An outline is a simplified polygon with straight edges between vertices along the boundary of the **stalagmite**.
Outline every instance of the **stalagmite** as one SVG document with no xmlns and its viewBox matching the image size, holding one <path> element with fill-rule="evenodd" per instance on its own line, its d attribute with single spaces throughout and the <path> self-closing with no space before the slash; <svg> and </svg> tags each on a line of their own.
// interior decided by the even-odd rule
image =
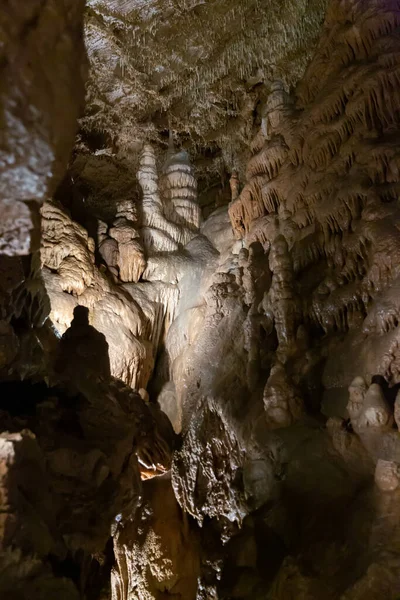
<svg viewBox="0 0 400 600">
<path fill-rule="evenodd" d="M 237 199 L 239 195 L 239 191 L 240 183 L 238 175 L 236 171 L 233 171 L 230 178 L 231 198 L 232 203 L 233 202 Z"/>
<path fill-rule="evenodd" d="M 393 423 L 393 415 L 391 410 L 384 397 L 381 387 L 377 383 L 373 383 L 368 389 L 363 400 L 361 411 L 358 417 L 356 426 L 360 429 L 367 428 L 376 428 L 381 429 L 390 428 Z"/>
<path fill-rule="evenodd" d="M 145 145 L 142 151 L 138 177 L 143 192 L 142 205 L 142 238 L 148 255 L 156 254 L 160 252 L 174 252 L 190 241 L 198 230 L 200 223 L 200 210 L 196 201 L 196 181 L 192 174 L 187 155 L 183 153 L 173 154 L 166 163 L 161 196 L 158 185 L 158 179 L 155 153 L 150 145 Z"/>
<path fill-rule="evenodd" d="M 274 321 L 279 343 L 279 349 L 283 356 L 293 345 L 295 341 L 295 335 L 299 319 L 298 303 L 294 291 L 293 269 L 287 243 L 284 237 L 280 235 L 272 243 L 269 259 L 269 264 L 272 274 L 271 293 L 270 291 L 271 304 L 274 317 Z"/>
<path fill-rule="evenodd" d="M 271 373 L 265 386 L 263 394 L 263 401 L 267 426 L 273 429 L 283 427 L 288 427 L 301 418 L 304 409 L 302 400 L 292 384 L 289 382 L 283 365 L 278 363 L 271 368 Z"/>
<path fill-rule="evenodd" d="M 172 147 L 163 168 L 163 176 L 160 183 L 165 215 L 168 220 L 180 226 L 185 230 L 198 232 L 201 222 L 201 212 L 197 200 L 197 182 L 194 176 L 192 167 L 191 167 L 188 154 L 184 151 L 176 153 Z M 191 241 L 189 236 L 186 241 Z"/>
</svg>

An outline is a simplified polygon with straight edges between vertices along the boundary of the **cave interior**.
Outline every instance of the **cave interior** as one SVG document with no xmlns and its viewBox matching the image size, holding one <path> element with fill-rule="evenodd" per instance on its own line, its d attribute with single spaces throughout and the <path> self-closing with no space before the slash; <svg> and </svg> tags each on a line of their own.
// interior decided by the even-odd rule
<svg viewBox="0 0 400 600">
<path fill-rule="evenodd" d="M 0 599 L 14 600 L 400 600 L 400 200 L 400 0 L 4 0 L 0 10 Z"/>
</svg>

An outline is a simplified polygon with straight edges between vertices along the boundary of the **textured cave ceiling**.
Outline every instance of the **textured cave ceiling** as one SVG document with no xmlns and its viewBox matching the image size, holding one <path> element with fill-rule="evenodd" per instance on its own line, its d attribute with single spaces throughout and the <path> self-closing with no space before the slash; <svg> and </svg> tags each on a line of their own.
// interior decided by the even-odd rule
<svg viewBox="0 0 400 600">
<path fill-rule="evenodd" d="M 200 177 L 210 179 L 234 168 L 241 170 L 246 159 L 255 124 L 259 123 L 262 104 L 274 79 L 282 79 L 289 88 L 299 80 L 312 53 L 325 10 L 327 0 L 114 0 L 110 1 L 88 0 L 85 27 L 86 43 L 91 67 L 87 93 L 86 113 L 81 122 L 82 141 L 97 148 L 126 155 L 144 140 L 155 142 L 158 149 L 165 149 L 170 128 L 177 143 L 189 149 Z"/>
</svg>

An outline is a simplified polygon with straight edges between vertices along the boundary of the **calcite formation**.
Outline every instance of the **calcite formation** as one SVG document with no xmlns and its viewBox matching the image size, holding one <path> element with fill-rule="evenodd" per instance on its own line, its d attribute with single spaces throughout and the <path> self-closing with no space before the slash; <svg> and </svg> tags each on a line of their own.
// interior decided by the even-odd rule
<svg viewBox="0 0 400 600">
<path fill-rule="evenodd" d="M 220 0 L 179 3 L 88 0 L 85 18 L 81 3 L 57 5 L 50 0 L 25 7 L 9 1 L 0 19 L 5 44 L 0 49 L 0 103 L 6 136 L 0 143 L 0 490 L 0 596 L 30 600 L 59 597 L 69 600 L 229 600 L 338 600 L 397 599 L 400 595 L 400 497 L 399 236 L 398 183 L 400 4 L 397 0 L 330 0 L 316 47 L 314 42 L 327 3 Z M 83 22 L 91 68 L 84 115 L 80 118 L 85 70 Z"/>
<path fill-rule="evenodd" d="M 248 180 L 239 197 L 232 202 L 229 210 L 236 235 L 261 242 L 269 256 L 273 278 L 269 298 L 280 347 L 295 342 L 297 326 L 303 321 L 311 329 L 337 339 L 348 333 L 343 343 L 334 352 L 341 359 L 328 360 L 325 372 L 325 386 L 344 387 L 344 381 L 361 373 L 369 377 L 382 373 L 392 385 L 397 383 L 396 358 L 396 333 L 397 321 L 394 297 L 396 288 L 398 243 L 396 198 L 398 181 L 393 137 L 398 127 L 396 96 L 388 91 L 397 86 L 395 59 L 397 48 L 394 33 L 398 24 L 397 5 L 367 6 L 346 2 L 330 6 L 316 54 L 294 96 L 290 97 L 281 85 L 275 85 L 264 109 L 265 128 L 263 144 L 257 147 L 247 169 Z M 351 359 L 355 353 L 360 359 L 357 364 Z M 390 96 L 389 104 L 383 99 Z"/>
<path fill-rule="evenodd" d="M 99 245 L 99 251 L 104 259 L 111 272 L 124 282 L 137 282 L 140 278 L 145 268 L 145 261 L 137 230 L 134 226 L 131 216 L 132 211 L 132 207 L 129 202 L 123 202 L 118 205 L 114 221 L 108 231 L 108 236 L 104 236 L 102 241 Z"/>
<path fill-rule="evenodd" d="M 174 153 L 173 149 L 164 166 L 164 171 L 160 190 L 158 183 L 158 175 L 155 155 L 151 145 L 147 144 L 142 150 L 138 175 L 138 179 L 142 189 L 142 237 L 147 256 L 159 253 L 177 251 L 187 244 L 199 231 L 201 215 L 197 199 L 196 188 L 197 182 L 193 175 L 188 156 L 185 152 Z M 145 273 L 143 278 L 147 278 Z"/>
<path fill-rule="evenodd" d="M 87 583 L 87 556 L 94 554 L 100 559 L 114 522 L 131 514 L 140 496 L 139 458 L 143 455 L 162 472 L 170 468 L 173 433 L 156 408 L 147 406 L 139 395 L 111 376 L 107 342 L 102 334 L 89 326 L 84 306 L 77 307 L 77 298 L 90 288 L 89 306 L 100 299 L 103 279 L 94 261 L 95 243 L 83 228 L 71 220 L 60 205 L 48 202 L 43 209 L 44 235 L 40 262 L 38 250 L 40 235 L 39 205 L 53 194 L 64 173 L 82 107 L 86 66 L 83 39 L 83 2 L 57 4 L 50 2 L 32 2 L 28 7 L 15 2 L 7 3 L 0 17 L 2 80 L 0 96 L 3 135 L 0 145 L 0 187 L 2 219 L 0 250 L 1 289 L 0 478 L 1 529 L 0 534 L 0 596 L 39 599 L 55 596 L 75 600 L 85 594 Z M 47 275 L 50 293 L 58 296 L 61 303 L 53 302 L 61 332 L 49 320 L 50 305 L 42 277 Z M 129 220 L 129 209 L 121 204 L 118 217 Z M 65 331 L 59 345 L 57 339 Z"/>
<path fill-rule="evenodd" d="M 102 273 L 95 263 L 95 243 L 84 228 L 72 220 L 63 207 L 54 203 L 47 202 L 42 209 L 42 236 L 41 257 L 44 281 L 52 307 L 50 318 L 59 335 L 63 334 L 71 323 L 75 307 L 79 305 L 89 308 L 91 324 L 107 338 L 109 346 L 109 357 L 112 374 L 137 387 L 145 387 L 151 372 L 153 361 L 152 347 L 148 337 L 147 319 L 132 301 L 128 302 L 123 291 Z M 142 253 L 138 259 L 142 261 Z"/>
<path fill-rule="evenodd" d="M 327 0 L 314 0 L 308 4 L 290 0 L 213 0 L 211 8 L 203 1 L 191 0 L 181 6 L 170 0 L 150 0 L 146 3 L 136 0 L 113 1 L 106 4 L 100 0 L 89 0 L 86 18 L 86 40 L 91 68 L 87 99 L 88 107 L 82 123 L 86 131 L 104 131 L 123 149 L 130 148 L 139 137 L 159 141 L 170 125 L 184 141 L 188 135 L 201 145 L 206 140 L 218 144 L 227 158 L 234 148 L 234 157 L 244 155 L 261 84 L 281 75 L 292 83 L 300 77 L 311 55 L 326 8 Z M 201 148 L 191 145 L 200 169 L 203 173 Z M 217 176 L 218 158 L 212 161 L 211 169 Z"/>
<path fill-rule="evenodd" d="M 143 502 L 134 520 L 126 526 L 118 528 L 114 540 L 116 563 L 112 573 L 112 597 L 118 600 L 127 600 L 133 597 L 160 597 L 170 595 L 183 599 L 195 597 L 198 577 L 200 572 L 199 543 L 197 533 L 176 501 L 168 478 L 150 481 L 146 486 Z"/>
</svg>

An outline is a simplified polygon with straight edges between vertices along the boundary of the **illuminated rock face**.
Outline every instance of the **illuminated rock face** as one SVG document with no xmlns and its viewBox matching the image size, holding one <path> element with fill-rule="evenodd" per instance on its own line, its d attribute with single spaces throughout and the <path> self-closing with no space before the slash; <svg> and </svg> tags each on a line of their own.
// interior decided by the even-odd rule
<svg viewBox="0 0 400 600">
<path fill-rule="evenodd" d="M 72 220 L 62 207 L 54 203 L 46 203 L 42 209 L 42 241 L 41 256 L 45 286 L 50 299 L 51 307 L 50 319 L 61 336 L 71 323 L 73 310 L 78 305 L 89 308 L 90 322 L 95 328 L 106 336 L 109 346 L 109 355 L 112 374 L 138 389 L 146 386 L 152 369 L 153 361 L 152 346 L 147 336 L 147 321 L 141 311 L 133 302 L 129 302 L 123 292 L 99 270 L 95 263 L 94 242 L 88 235 L 85 229 Z"/>
<path fill-rule="evenodd" d="M 383 519 L 383 529 L 373 520 L 371 537 L 364 554 L 377 543 L 393 550 L 398 532 L 389 515 L 398 499 L 399 434 L 395 423 L 398 401 L 394 402 L 398 382 L 398 322 L 396 305 L 399 248 L 397 192 L 399 181 L 394 138 L 400 127 L 398 94 L 398 77 L 395 57 L 400 53 L 400 47 L 394 33 L 399 26 L 400 10 L 398 3 L 331 2 L 316 53 L 292 97 L 281 83 L 275 83 L 265 104 L 262 126 L 253 143 L 253 156 L 247 166 L 247 182 L 238 197 L 235 193 L 228 210 L 234 231 L 247 247 L 255 243 L 262 245 L 272 276 L 255 313 L 276 337 L 276 352 L 263 397 L 267 426 L 277 430 L 303 418 L 303 400 L 308 413 L 321 410 L 312 395 L 316 385 L 324 395 L 322 406 L 331 417 L 326 424 L 338 457 L 355 481 L 370 481 L 371 491 L 363 501 L 373 519 Z M 326 597 L 357 598 L 383 590 L 393 599 L 400 588 L 394 564 L 382 567 L 384 549 L 359 579 L 337 591 L 340 570 L 351 557 L 353 549 L 328 584 L 324 575 L 324 553 L 311 559 L 319 575 L 311 577 L 300 567 L 301 557 L 313 552 L 309 549 L 284 559 L 270 591 L 270 598 L 309 598 Z M 307 452 L 303 446 L 298 468 L 303 478 L 300 494 L 305 497 L 308 484 L 312 497 L 335 491 L 316 492 L 307 480 Z M 315 471 L 322 490 L 325 486 L 322 463 Z M 288 461 L 287 486 L 297 468 Z M 325 536 L 340 546 L 333 533 Z M 346 390 L 349 385 L 349 399 L 346 410 Z M 335 468 L 328 460 L 324 469 Z M 375 489 L 371 483 L 375 471 Z M 340 519 L 340 509 L 333 520 Z"/>
<path fill-rule="evenodd" d="M 177 251 L 187 244 L 199 231 L 201 212 L 198 204 L 196 191 L 197 183 L 190 165 L 189 158 L 185 152 L 175 153 L 169 156 L 165 165 L 160 190 L 158 182 L 158 177 L 155 154 L 152 147 L 148 143 L 143 149 L 140 158 L 140 164 L 138 172 L 138 178 L 142 191 L 141 211 L 142 215 L 142 239 L 148 257 L 158 253 Z M 147 278 L 145 273 L 143 278 Z"/>
<path fill-rule="evenodd" d="M 167 159 L 163 169 L 164 173 L 161 182 L 161 187 L 165 214 L 169 220 L 179 225 L 198 234 L 201 222 L 201 211 L 197 201 L 197 183 L 193 169 L 190 164 L 190 159 L 186 151 L 176 152 L 171 148 Z"/>
<path fill-rule="evenodd" d="M 128 600 L 133 597 L 142 598 L 150 597 L 157 598 L 167 594 L 183 600 L 196 597 L 200 568 L 199 545 L 198 533 L 190 523 L 176 501 L 169 479 L 153 480 L 144 486 L 144 499 L 135 519 L 124 528 L 120 528 L 114 539 L 115 564 L 111 576 L 112 597 L 118 600 Z"/>
<path fill-rule="evenodd" d="M 3 137 L 0 142 L 0 207 L 2 219 L 0 230 L 0 510 L 0 596 L 37 600 L 54 597 L 77 600 L 89 585 L 82 560 L 86 553 L 101 555 L 110 534 L 110 527 L 133 512 L 141 496 L 141 462 L 156 475 L 170 469 L 173 434 L 170 424 L 157 408 L 146 404 L 138 394 L 110 374 L 110 367 L 139 387 L 148 381 L 151 347 L 138 341 L 138 311 L 131 312 L 124 295 L 115 290 L 95 265 L 95 243 L 82 226 L 72 220 L 60 204 L 47 201 L 42 209 L 43 239 L 39 257 L 40 226 L 39 206 L 53 194 L 65 171 L 83 103 L 86 65 L 83 38 L 83 2 L 51 2 L 8 3 L 0 17 L 2 44 L 0 106 Z M 125 225 L 130 219 L 129 206 L 119 206 L 116 237 L 124 257 L 135 255 Z M 103 326 L 119 341 L 119 355 L 108 356 L 109 346 L 101 332 Z M 120 272 L 127 282 L 139 277 L 134 270 Z M 82 318 L 82 312 L 89 308 L 95 328 Z M 141 356 L 137 366 L 133 356 Z M 49 312 L 58 331 L 48 318 Z"/>
<path fill-rule="evenodd" d="M 368 377 L 381 373 L 392 385 L 399 381 L 397 365 L 397 312 L 396 303 L 399 247 L 397 193 L 399 183 L 395 137 L 399 127 L 397 94 L 389 91 L 397 87 L 396 55 L 400 52 L 392 33 L 398 28 L 399 15 L 396 3 L 366 6 L 353 2 L 333 3 L 328 10 L 323 33 L 315 55 L 292 98 L 277 83 L 266 103 L 264 141 L 254 146 L 255 153 L 247 167 L 247 182 L 239 197 L 230 204 L 230 215 L 235 232 L 249 243 L 255 240 L 260 242 L 269 256 L 273 279 L 268 296 L 280 346 L 295 345 L 296 328 L 301 321 L 315 331 L 321 330 L 329 338 L 346 337 L 326 365 L 324 382 L 327 387 L 345 387 L 351 378 L 361 374 Z"/>
</svg>

